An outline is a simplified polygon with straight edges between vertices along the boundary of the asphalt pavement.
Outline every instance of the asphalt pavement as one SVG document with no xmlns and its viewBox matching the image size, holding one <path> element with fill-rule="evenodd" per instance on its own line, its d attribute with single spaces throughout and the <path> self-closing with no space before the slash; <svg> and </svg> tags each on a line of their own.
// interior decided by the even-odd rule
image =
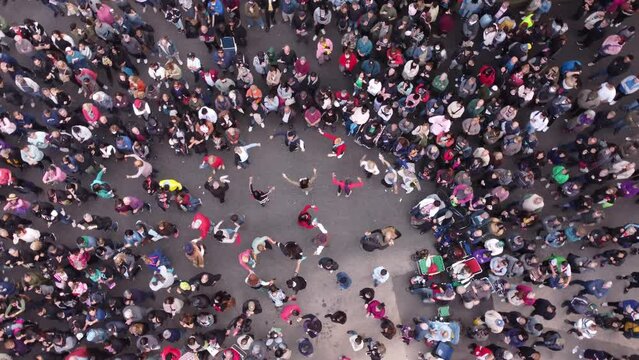
<svg viewBox="0 0 639 360">
<path fill-rule="evenodd" d="M 421 344 L 404 345 L 399 338 L 389 341 L 381 337 L 378 320 L 366 318 L 363 303 L 358 297 L 360 288 L 372 286 L 371 270 L 381 264 L 389 270 L 392 280 L 376 288 L 377 298 L 386 303 L 388 317 L 397 324 L 411 322 L 414 317 L 435 315 L 437 305 L 424 305 L 407 292 L 408 280 L 416 269 L 409 255 L 421 247 L 434 250 L 432 234 L 421 235 L 408 225 L 408 209 L 419 200 L 436 190 L 432 184 L 422 184 L 422 192 L 393 194 L 384 190 L 377 177 L 365 180 L 364 188 L 355 190 L 351 198 L 337 197 L 331 181 L 331 172 L 342 178 L 364 176 L 358 160 L 364 155 L 375 160 L 378 152 L 357 146 L 349 137 L 346 155 L 343 159 L 328 158 L 331 143 L 312 130 L 307 130 L 300 117 L 295 126 L 306 145 L 307 152 L 289 153 L 279 140 L 269 140 L 269 136 L 278 129 L 278 119 L 270 115 L 265 129 L 257 127 L 250 133 L 246 132 L 247 118 L 240 120 L 243 140 L 248 143 L 259 142 L 263 147 L 251 151 L 251 165 L 245 170 L 234 169 L 231 152 L 221 153 L 228 166 L 221 174 L 229 175 L 231 182 L 226 203 L 221 205 L 203 187 L 208 175 L 207 170 L 199 170 L 200 156 L 177 157 L 166 143 L 153 145 L 153 163 L 159 179 L 176 178 L 204 201 L 201 211 L 216 221 L 229 218 L 232 213 L 246 214 L 246 224 L 241 228 L 242 244 L 226 245 L 207 239 L 206 271 L 222 274 L 222 279 L 213 290 L 205 291 L 210 295 L 219 290 L 227 290 L 241 303 L 250 298 L 259 298 L 265 311 L 253 319 L 254 335 L 263 336 L 270 327 L 283 327 L 286 341 L 292 348 L 304 334 L 302 327 L 283 324 L 265 293 L 255 291 L 244 284 L 245 271 L 238 265 L 237 256 L 257 236 L 267 235 L 279 241 L 296 241 L 304 247 L 306 258 L 299 273 L 308 281 L 309 287 L 300 293 L 297 301 L 304 313 L 312 313 L 322 317 L 327 313 L 342 309 L 349 316 L 346 325 L 330 324 L 326 318 L 321 336 L 313 340 L 316 359 L 334 360 L 343 354 L 355 359 L 366 359 L 364 352 L 354 353 L 350 347 L 346 331 L 351 330 L 380 339 L 386 346 L 388 359 L 415 359 L 418 352 L 429 351 Z M 168 253 L 180 278 L 188 278 L 199 272 L 183 255 L 182 245 L 198 235 L 188 228 L 193 216 L 174 207 L 163 213 L 154 205 L 153 211 L 139 216 L 120 216 L 113 211 L 113 201 L 101 199 L 79 207 L 70 206 L 68 210 L 76 219 L 84 212 L 110 216 L 120 222 L 118 234 L 106 234 L 120 241 L 125 229 L 132 228 L 135 221 L 141 219 L 152 225 L 165 218 L 179 226 L 179 239 L 166 239 L 138 250 L 145 253 L 158 246 Z M 294 32 L 283 23 L 279 22 L 269 33 L 249 29 L 248 47 L 240 49 L 250 61 L 257 51 L 273 47 L 277 50 L 289 43 L 299 56 L 304 55 L 311 61 L 311 69 L 320 73 L 322 83 L 335 89 L 352 86 L 350 80 L 342 76 L 337 67 L 337 49 L 333 61 L 320 67 L 314 59 L 315 44 L 296 43 Z M 314 233 L 296 225 L 297 213 L 308 203 L 318 205 L 318 219 L 329 231 L 330 244 L 321 255 L 332 257 L 353 279 L 352 288 L 341 292 L 335 281 L 335 275 L 318 268 L 319 257 L 312 255 L 314 248 L 310 241 Z M 66 32 L 70 23 L 79 19 L 53 18 L 49 9 L 37 2 L 11 2 L 0 10 L 9 21 L 20 21 L 27 17 L 41 22 L 50 34 L 56 28 Z M 154 27 L 156 40 L 165 34 L 175 41 L 184 59 L 187 52 L 196 52 L 206 68 L 213 63 L 199 40 L 186 39 L 160 15 L 149 10 L 141 16 Z M 127 179 L 125 175 L 135 173 L 132 161 L 115 162 L 108 160 L 106 178 L 120 193 L 140 196 L 152 202 L 143 191 L 140 179 Z M 388 250 L 366 253 L 359 247 L 359 239 L 365 231 L 387 226 L 395 225 L 404 235 Z M 275 251 L 261 255 L 256 271 L 264 280 L 275 278 L 280 285 L 293 274 L 294 264 Z M 605 349 L 617 355 L 637 353 L 636 340 L 627 340 L 620 335 L 601 330 L 599 335 L 587 345 Z M 637 218 L 633 202 L 621 200 L 608 213 L 607 225 L 619 225 Z M 499 309 L 510 309 L 508 305 L 497 300 L 468 312 L 457 300 L 452 307 L 452 317 L 468 324 L 491 305 Z M 295 178 L 311 174 L 313 168 L 317 168 L 319 176 L 314 190 L 307 196 L 284 181 L 281 174 Z M 555 62 L 559 63 L 570 58 L 577 58 L 586 64 L 598 46 L 579 51 L 572 39 L 559 53 Z M 276 187 L 270 203 L 263 208 L 249 197 L 248 176 L 253 176 L 258 188 Z M 581 277 L 613 279 L 616 274 L 627 273 L 636 268 L 634 258 L 621 268 L 605 268 Z M 557 124 L 541 138 L 541 148 L 545 149 L 570 140 Z M 111 292 L 119 294 L 125 289 L 135 287 L 147 289 L 151 273 L 145 269 L 131 282 L 122 282 Z M 72 246 L 80 230 L 55 224 L 51 229 L 62 243 Z M 577 288 L 558 290 L 544 289 L 536 290 L 537 295 L 558 303 L 577 292 Z M 566 334 L 566 351 L 556 353 L 541 350 L 545 359 L 571 359 L 570 349 L 578 342 Z M 551 11 L 555 14 L 572 14 L 576 2 L 558 2 Z M 465 336 L 456 349 L 455 359 L 471 359 L 466 348 L 469 342 Z M 239 306 L 220 315 L 218 327 L 224 326 L 242 310 Z M 548 329 L 568 330 L 564 315 L 544 324 Z M 623 285 L 617 282 L 608 299 L 612 301 L 622 298 Z M 444 41 L 450 55 L 458 42 L 454 34 Z M 35 170 L 27 170 L 21 176 L 39 181 L 41 174 Z M 340 37 L 332 26 L 327 33 L 339 49 Z M 624 49 L 624 53 L 637 52 L 636 39 Z M 161 308 L 161 302 L 167 294 L 161 292 L 154 307 Z M 561 249 L 561 253 L 578 250 L 573 244 Z M 570 22 L 572 36 L 582 25 Z M 86 175 L 82 177 L 88 185 L 92 176 Z M 18 273 L 12 272 L 7 275 L 17 279 Z M 597 66 L 604 66 L 609 60 L 603 60 Z M 302 358 L 295 350 L 294 359 Z M 46 225 L 36 220 L 40 229 Z M 27 107 L 26 111 L 39 114 Z M 18 56 L 27 65 L 27 60 Z"/>
</svg>

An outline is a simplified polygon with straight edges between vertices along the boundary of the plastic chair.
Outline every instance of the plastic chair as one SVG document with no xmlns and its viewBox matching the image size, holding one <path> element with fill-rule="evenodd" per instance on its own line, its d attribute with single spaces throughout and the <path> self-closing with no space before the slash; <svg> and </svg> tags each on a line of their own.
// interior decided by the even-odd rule
<svg viewBox="0 0 639 360">
<path fill-rule="evenodd" d="M 435 355 L 443 360 L 451 360 L 453 355 L 454 351 L 453 347 L 449 344 L 445 342 L 439 342 L 436 347 L 434 351 Z"/>
<path fill-rule="evenodd" d="M 450 316 L 450 307 L 448 306 L 442 306 L 437 309 L 438 316 L 440 320 L 440 321 L 444 321 L 444 320 L 449 318 Z"/>
<path fill-rule="evenodd" d="M 445 266 L 443 257 L 439 255 L 430 255 L 425 259 L 421 259 L 417 261 L 418 271 L 419 275 L 426 276 L 426 275 L 430 276 L 438 274 L 445 270 Z"/>
<path fill-rule="evenodd" d="M 490 262 L 491 257 L 491 253 L 489 250 L 485 249 L 478 249 L 474 251 L 472 255 L 480 264 L 484 264 Z"/>
</svg>

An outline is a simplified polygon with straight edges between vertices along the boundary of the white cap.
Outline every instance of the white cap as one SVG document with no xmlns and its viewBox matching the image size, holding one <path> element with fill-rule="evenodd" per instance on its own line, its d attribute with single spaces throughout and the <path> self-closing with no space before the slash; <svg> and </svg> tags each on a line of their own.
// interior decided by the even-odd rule
<svg viewBox="0 0 639 360">
<path fill-rule="evenodd" d="M 502 254 L 504 250 L 504 244 L 501 240 L 494 238 L 485 241 L 484 246 L 486 249 L 490 251 L 492 256 L 496 256 Z"/>
</svg>

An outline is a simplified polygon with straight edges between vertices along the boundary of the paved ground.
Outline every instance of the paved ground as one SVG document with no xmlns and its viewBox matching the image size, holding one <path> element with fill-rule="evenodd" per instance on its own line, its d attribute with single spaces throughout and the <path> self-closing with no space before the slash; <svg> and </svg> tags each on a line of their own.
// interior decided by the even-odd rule
<svg viewBox="0 0 639 360">
<path fill-rule="evenodd" d="M 288 344 L 292 346 L 303 334 L 302 328 L 285 326 L 278 317 L 265 293 L 257 294 L 243 283 L 245 273 L 237 263 L 237 255 L 255 236 L 268 235 L 280 241 L 295 240 L 303 245 L 308 256 L 300 273 L 309 281 L 309 288 L 301 293 L 298 301 L 304 312 L 322 315 L 339 309 L 347 312 L 349 319 L 345 326 L 325 323 L 325 329 L 315 342 L 317 359 L 336 359 L 341 353 L 357 359 L 365 358 L 365 354 L 354 355 L 348 343 L 346 330 L 354 329 L 365 335 L 381 338 L 377 321 L 366 318 L 358 293 L 361 288 L 371 286 L 370 271 L 378 265 L 387 266 L 393 279 L 377 289 L 378 298 L 388 304 L 389 318 L 396 323 L 409 322 L 414 316 L 435 314 L 435 307 L 422 305 L 417 299 L 406 292 L 407 282 L 415 269 L 408 256 L 418 248 L 432 248 L 432 236 L 420 235 L 408 226 L 407 210 L 420 198 L 434 191 L 432 184 L 424 185 L 423 193 L 398 196 L 385 192 L 377 179 L 367 180 L 364 188 L 356 190 L 350 198 L 337 198 L 329 177 L 333 171 L 341 177 L 363 175 L 357 161 L 365 153 L 372 159 L 377 153 L 358 147 L 349 140 L 347 155 L 341 160 L 325 157 L 330 149 L 329 143 L 313 131 L 304 131 L 301 122 L 296 126 L 307 145 L 307 152 L 290 154 L 279 141 L 267 140 L 277 123 L 277 119 L 270 118 L 266 129 L 257 128 L 251 133 L 242 133 L 245 142 L 261 142 L 263 147 L 251 153 L 252 163 L 247 170 L 237 170 L 229 165 L 224 173 L 230 175 L 231 185 L 226 204 L 221 205 L 202 188 L 207 176 L 206 172 L 198 169 L 199 157 L 177 157 L 163 144 L 152 147 L 157 159 L 153 161 L 161 178 L 176 178 L 204 200 L 203 212 L 215 220 L 226 218 L 233 213 L 245 213 L 248 221 L 241 231 L 244 241 L 240 246 L 222 245 L 207 240 L 206 271 L 223 274 L 223 279 L 215 288 L 230 291 L 240 303 L 249 298 L 259 298 L 265 311 L 254 319 L 254 333 L 261 335 L 272 326 L 284 327 Z M 323 255 L 333 257 L 340 265 L 340 269 L 350 274 L 354 281 L 350 289 L 340 293 L 333 275 L 317 268 L 318 257 L 312 256 L 311 233 L 295 225 L 297 213 L 307 202 L 319 206 L 319 219 L 329 230 L 331 242 Z M 152 225 L 164 218 L 177 224 L 182 231 L 179 239 L 164 240 L 157 245 L 169 253 L 180 277 L 188 278 L 198 272 L 182 257 L 182 244 L 196 235 L 187 228 L 192 217 L 172 207 L 166 214 L 155 208 L 153 212 L 140 217 Z M 289 27 L 279 24 L 269 33 L 249 31 L 249 48 L 243 50 L 249 59 L 259 50 L 264 50 L 270 46 L 279 49 L 285 44 L 292 44 L 297 54 L 314 60 L 314 44 L 295 44 L 294 36 Z M 43 23 L 49 32 L 55 29 L 66 30 L 71 20 L 52 17 L 48 9 L 35 2 L 13 2 L 1 10 L 7 19 L 16 21 L 29 17 Z M 387 225 L 396 225 L 405 234 L 395 246 L 382 252 L 364 253 L 359 247 L 358 239 L 365 231 Z M 205 49 L 197 40 L 186 40 L 161 18 L 148 11 L 143 17 L 156 28 L 156 39 L 165 34 L 175 39 L 182 54 L 194 50 L 208 66 L 210 62 Z M 260 257 L 257 273 L 265 279 L 277 278 L 280 283 L 292 275 L 294 264 L 272 251 Z M 106 177 L 122 194 L 143 194 L 140 181 L 126 179 L 124 175 L 134 173 L 131 162 L 107 163 L 109 170 Z M 637 345 L 618 335 L 603 331 L 591 345 L 604 348 L 618 355 L 636 353 Z M 86 211 L 112 216 L 121 222 L 117 238 L 139 218 L 114 215 L 111 201 L 100 200 L 81 209 L 73 207 L 69 210 L 74 216 Z M 314 192 L 306 197 L 281 179 L 282 171 L 293 177 L 308 175 L 313 167 L 318 168 L 319 176 Z M 277 189 L 267 207 L 263 208 L 249 198 L 248 176 L 254 176 L 257 186 L 275 185 Z M 414 343 L 408 348 L 399 340 L 385 341 L 389 359 L 414 359 L 417 352 L 425 350 L 423 345 Z M 351 85 L 339 72 L 334 61 L 321 69 L 313 60 L 312 69 L 321 72 L 322 83 L 340 88 Z M 609 224 L 622 225 L 635 211 L 627 201 L 609 211 Z M 579 52 L 572 41 L 560 52 L 557 62 L 576 56 L 586 64 L 596 47 Z M 114 290 L 117 294 L 129 287 L 146 288 L 151 274 L 145 269 L 132 284 L 122 283 Z M 452 316 L 468 323 L 487 306 L 468 312 L 455 302 Z M 568 140 L 557 128 L 558 124 L 542 141 L 543 149 Z M 71 244 L 79 232 L 55 225 L 53 229 L 63 243 Z M 536 293 L 558 303 L 567 297 L 571 290 L 555 291 L 544 289 Z M 574 340 L 568 336 L 567 351 L 555 354 L 544 352 L 544 359 L 569 359 Z M 627 273 L 634 265 L 630 260 L 623 269 L 604 269 L 600 272 L 609 280 L 619 273 Z M 220 326 L 224 326 L 240 312 L 239 307 L 220 316 Z M 457 348 L 455 359 L 469 359 L 465 339 Z M 573 2 L 557 4 L 552 11 L 572 14 Z M 558 317 L 546 327 L 567 330 L 562 317 Z M 622 284 L 616 284 L 609 300 L 617 300 L 621 295 Z M 340 38 L 332 28 L 328 34 L 337 45 Z M 454 37 L 446 41 L 450 55 L 456 42 Z M 232 164 L 232 153 L 223 153 L 226 163 Z M 637 50 L 636 41 L 625 49 L 630 52 Z M 28 171 L 26 177 L 41 177 L 36 171 Z M 497 300 L 496 308 L 509 308 Z M 570 23 L 573 30 L 581 26 Z M 564 248 L 565 253 L 575 248 Z"/>
</svg>

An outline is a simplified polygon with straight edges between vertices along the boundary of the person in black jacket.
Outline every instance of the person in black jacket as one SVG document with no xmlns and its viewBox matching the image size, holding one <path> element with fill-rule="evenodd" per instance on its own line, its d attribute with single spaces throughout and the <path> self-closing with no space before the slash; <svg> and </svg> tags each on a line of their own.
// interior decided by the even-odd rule
<svg viewBox="0 0 639 360">
<path fill-rule="evenodd" d="M 611 79 L 624 73 L 630 68 L 634 57 L 632 54 L 628 54 L 628 55 L 616 57 L 607 67 L 600 70 L 596 72 L 589 76 L 589 81 L 600 77 L 606 76 L 606 82 L 610 81 Z"/>
<path fill-rule="evenodd" d="M 263 10 L 264 8 L 264 13 L 266 26 L 265 31 L 268 32 L 270 28 L 271 28 L 277 23 L 276 20 L 275 15 L 279 6 L 279 0 L 262 0 L 258 3 Z"/>
<path fill-rule="evenodd" d="M 297 12 L 292 21 L 292 25 L 296 33 L 298 42 L 303 41 L 307 44 L 308 42 L 308 38 L 309 32 L 312 26 L 312 20 L 304 10 L 301 10 Z"/>
</svg>

